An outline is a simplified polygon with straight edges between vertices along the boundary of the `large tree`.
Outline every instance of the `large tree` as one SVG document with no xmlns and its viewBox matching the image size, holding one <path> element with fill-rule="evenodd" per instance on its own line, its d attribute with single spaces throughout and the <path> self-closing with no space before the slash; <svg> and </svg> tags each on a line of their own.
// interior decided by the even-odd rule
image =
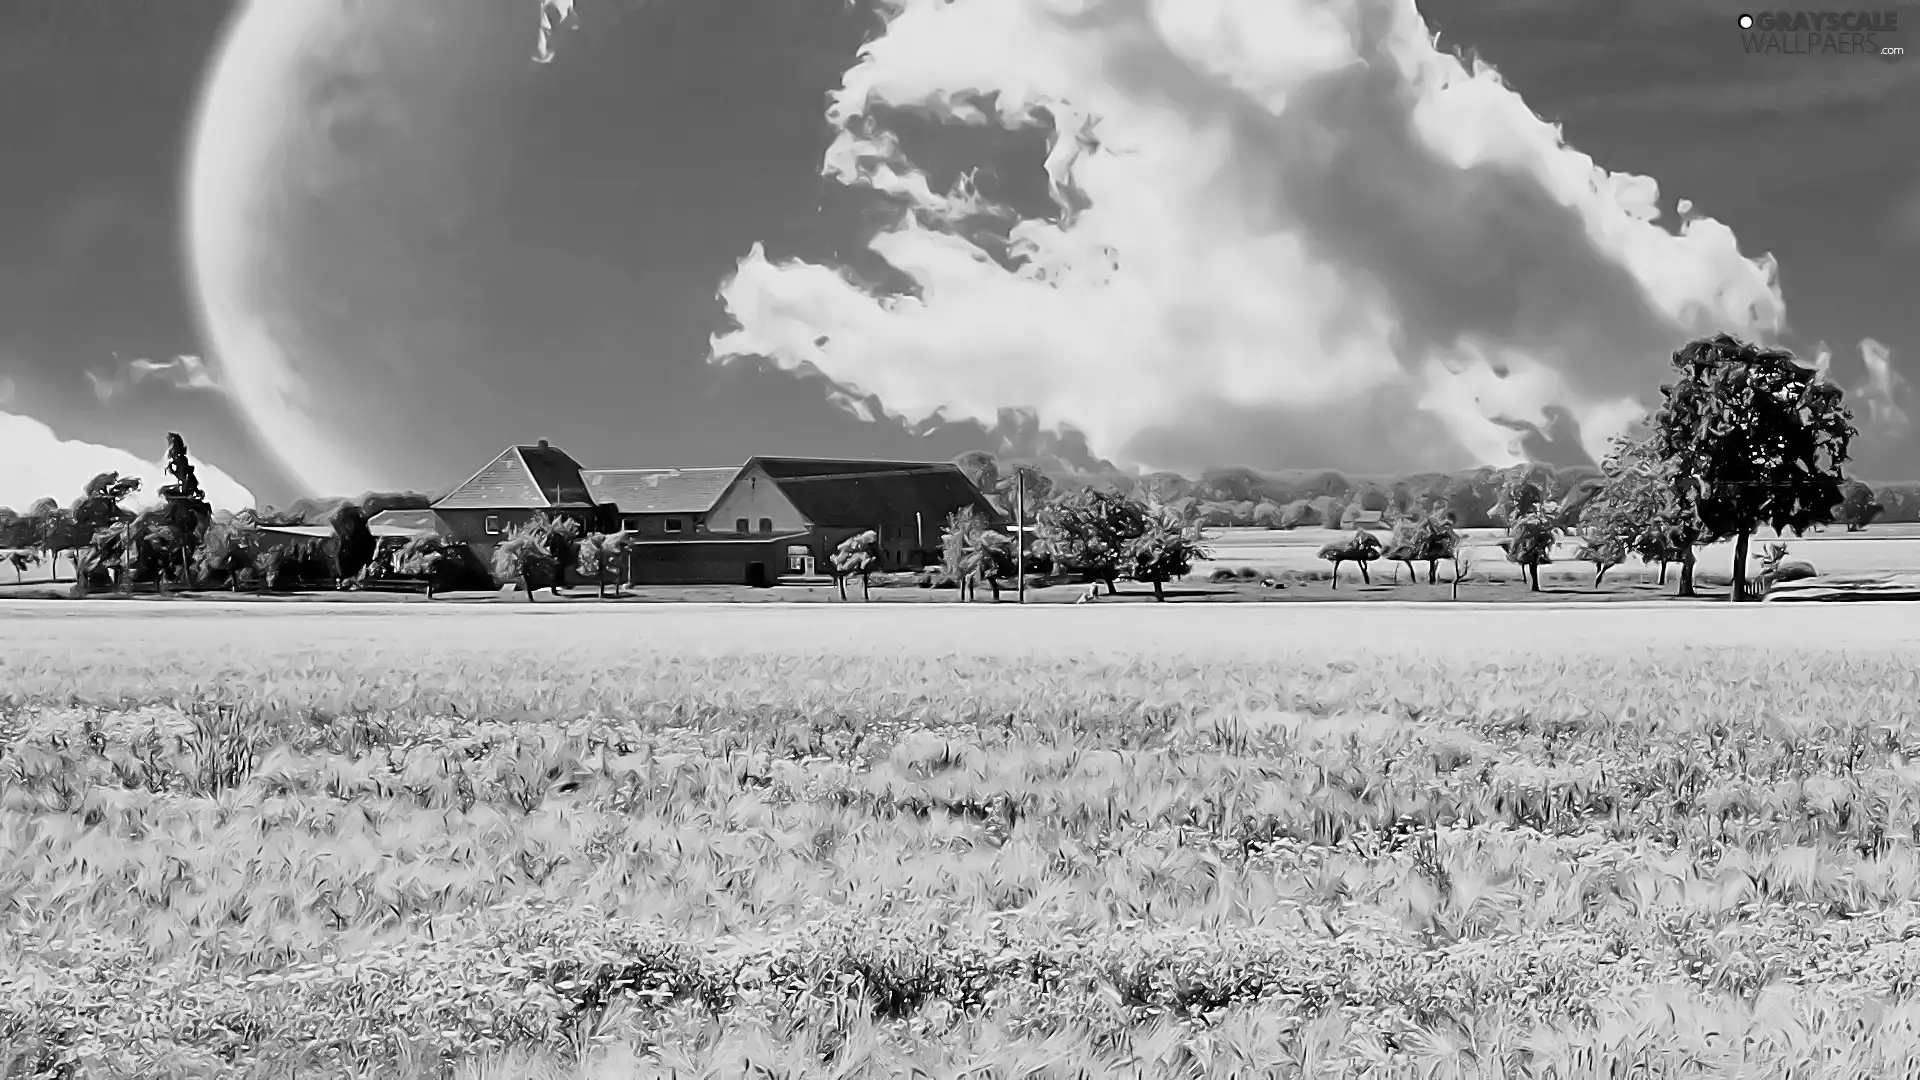
<svg viewBox="0 0 1920 1080">
<path fill-rule="evenodd" d="M 1678 500 L 1692 511 L 1711 540 L 1734 539 L 1733 600 L 1747 599 L 1746 565 L 1752 532 L 1763 525 L 1801 535 L 1810 526 L 1832 522 L 1835 507 L 1842 502 L 1843 466 L 1855 429 L 1841 389 L 1782 349 L 1765 349 L 1723 334 L 1690 342 L 1671 357 L 1679 378 L 1661 388 L 1665 401 L 1655 417 L 1654 450 L 1674 466 L 1670 478 Z"/>
<path fill-rule="evenodd" d="M 1056 498 L 1041 508 L 1037 516 L 1037 539 L 1040 547 L 1059 565 L 1107 585 L 1109 595 L 1116 594 L 1115 582 L 1125 570 L 1128 544 L 1147 530 L 1146 507 L 1114 492 L 1088 488 Z"/>
<path fill-rule="evenodd" d="M 158 493 L 164 500 L 162 511 L 164 519 L 149 530 L 151 543 L 164 548 L 167 565 L 161 569 L 162 577 L 168 569 L 177 568 L 183 585 L 190 580 L 194 553 L 211 522 L 212 510 L 197 479 L 197 475 L 181 435 L 170 432 L 167 437 L 168 459 L 166 470 L 176 482 L 161 487 Z"/>
<path fill-rule="evenodd" d="M 1169 506 L 1157 506 L 1145 515 L 1145 526 L 1141 533 L 1128 541 L 1125 548 L 1126 572 L 1129 579 L 1150 583 L 1156 601 L 1164 601 L 1163 587 L 1165 583 L 1190 573 L 1195 560 L 1210 557 L 1202 528 L 1191 516 Z"/>
<path fill-rule="evenodd" d="M 378 546 L 377 539 L 371 531 L 368 515 L 361 506 L 353 502 L 343 502 L 328 515 L 327 523 L 334 533 L 336 572 L 339 578 L 354 578 L 373 560 Z"/>
</svg>

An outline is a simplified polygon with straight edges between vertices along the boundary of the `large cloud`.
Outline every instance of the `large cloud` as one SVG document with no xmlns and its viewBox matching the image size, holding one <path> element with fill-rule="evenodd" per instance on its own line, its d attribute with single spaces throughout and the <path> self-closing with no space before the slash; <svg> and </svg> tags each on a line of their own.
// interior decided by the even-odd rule
<svg viewBox="0 0 1920 1080">
<path fill-rule="evenodd" d="M 1771 257 L 1745 255 L 1726 226 L 1682 210 L 1676 228 L 1664 226 L 1654 180 L 1607 171 L 1570 146 L 1490 69 L 1439 51 L 1410 0 L 884 0 L 886 29 L 862 51 L 828 109 L 837 133 L 823 170 L 840 183 L 881 189 L 907 209 L 870 247 L 912 284 L 901 294 L 880 293 L 841 268 L 773 260 L 755 246 L 720 292 L 737 328 L 713 340 L 714 359 L 761 355 L 789 370 L 819 370 L 848 395 L 917 422 L 943 417 L 994 424 L 1006 408 L 1027 410 L 1042 427 L 1081 431 L 1094 452 L 1138 464 L 1183 467 L 1262 457 L 1290 463 L 1412 468 L 1522 459 L 1546 439 L 1560 440 L 1554 457 L 1597 457 L 1656 390 L 1672 347 L 1714 329 L 1772 342 L 1785 317 Z M 1053 212 L 1024 217 L 965 184 L 949 192 L 910 160 L 883 120 L 904 110 L 949 123 L 1047 130 Z"/>
<path fill-rule="evenodd" d="M 174 481 L 164 472 L 163 462 L 147 462 L 124 450 L 83 442 L 60 439 L 50 427 L 29 417 L 0 411 L 0 457 L 9 467 L 0 470 L 0 504 L 22 512 L 41 497 L 52 497 L 64 506 L 80 495 L 87 481 L 102 472 L 115 471 L 141 479 L 141 490 L 128 504 L 137 507 L 158 502 L 157 489 Z M 252 493 L 215 466 L 196 459 L 196 475 L 210 502 L 217 508 L 234 509 L 254 505 Z"/>
</svg>

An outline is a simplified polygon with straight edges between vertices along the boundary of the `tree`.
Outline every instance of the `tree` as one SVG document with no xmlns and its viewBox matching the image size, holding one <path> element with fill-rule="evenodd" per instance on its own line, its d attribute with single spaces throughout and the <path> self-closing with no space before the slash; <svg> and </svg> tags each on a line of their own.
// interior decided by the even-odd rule
<svg viewBox="0 0 1920 1080">
<path fill-rule="evenodd" d="M 372 561 L 377 550 L 378 543 L 370 528 L 368 516 L 361 506 L 352 502 L 343 502 L 328 515 L 327 522 L 335 536 L 335 568 L 337 577 L 344 579 L 356 576 Z"/>
<path fill-rule="evenodd" d="M 1061 566 L 1107 585 L 1109 595 L 1116 594 L 1115 582 L 1124 570 L 1128 543 L 1145 532 L 1148 519 L 1144 507 L 1114 492 L 1088 488 L 1054 499 L 1042 507 L 1037 517 L 1037 538 L 1039 546 Z"/>
<path fill-rule="evenodd" d="M 1624 530 L 1607 524 L 1583 525 L 1579 533 L 1582 543 L 1576 554 L 1579 560 L 1591 563 L 1595 569 L 1593 585 L 1597 589 L 1601 587 L 1605 573 L 1610 569 L 1623 563 L 1630 552 L 1629 541 L 1631 530 Z M 1591 515 L 1584 515 L 1583 522 L 1592 520 Z"/>
<path fill-rule="evenodd" d="M 451 565 L 448 545 L 442 537 L 432 532 L 410 537 L 396 553 L 395 561 L 400 574 L 421 579 L 425 585 L 425 599 L 430 602 L 434 599 L 437 586 Z"/>
<path fill-rule="evenodd" d="M 1406 565 L 1410 582 L 1418 581 L 1413 563 L 1418 558 L 1417 533 L 1419 522 L 1414 519 L 1402 519 L 1396 523 L 1380 556 L 1382 560 Z M 1398 571 L 1396 567 L 1395 578 L 1397 583 Z"/>
<path fill-rule="evenodd" d="M 92 531 L 79 526 L 74 520 L 70 510 L 62 508 L 51 498 L 44 498 L 35 502 L 29 510 L 27 516 L 38 545 L 51 559 L 50 572 L 53 580 L 58 581 L 58 560 L 60 552 L 76 550 L 91 541 Z"/>
<path fill-rule="evenodd" d="M 1473 566 L 1470 550 L 1465 544 L 1457 545 L 1451 558 L 1453 572 L 1450 582 L 1450 600 L 1458 601 L 1459 585 L 1470 576 Z"/>
<path fill-rule="evenodd" d="M 1380 558 L 1403 563 L 1407 566 L 1411 580 L 1418 581 L 1413 563 L 1426 562 L 1429 569 L 1427 584 L 1437 584 L 1439 563 L 1452 559 L 1459 540 L 1458 532 L 1443 510 L 1430 501 L 1428 511 L 1416 511 L 1396 522 L 1389 542 L 1380 554 Z"/>
<path fill-rule="evenodd" d="M 599 556 L 600 574 L 596 581 L 603 599 L 605 584 L 609 578 L 614 585 L 617 597 L 627 585 L 634 533 L 624 529 L 609 534 L 601 534 Z"/>
<path fill-rule="evenodd" d="M 1512 501 L 1507 509 L 1508 531 L 1502 542 L 1508 560 L 1519 565 L 1530 592 L 1540 592 L 1539 576 L 1540 566 L 1552 563 L 1552 549 L 1558 537 L 1557 519 L 1559 508 L 1556 504 L 1538 498 L 1538 488 L 1529 482 L 1521 481 L 1521 488 L 1534 494 L 1531 498 L 1524 494 Z"/>
<path fill-rule="evenodd" d="M 164 526 L 170 539 L 165 542 L 169 559 L 167 569 L 177 566 L 182 584 L 188 584 L 191 577 L 192 557 L 211 521 L 212 510 L 200 486 L 184 440 L 179 434 L 170 432 L 167 437 L 168 449 L 167 472 L 175 478 L 175 483 L 162 486 L 158 493 L 164 501 Z M 164 534 L 155 532 L 156 539 Z"/>
<path fill-rule="evenodd" d="M 1545 493 L 1532 467 L 1520 466 L 1508 472 L 1496 510 L 1496 515 L 1507 522 L 1507 534 L 1501 544 L 1509 561 L 1519 564 L 1530 591 L 1539 591 L 1539 566 L 1552 562 L 1551 553 L 1558 534 L 1560 507 L 1545 498 Z"/>
<path fill-rule="evenodd" d="M 1438 563 L 1455 559 L 1462 540 L 1448 512 L 1431 502 L 1429 511 L 1422 516 L 1414 536 L 1415 559 L 1429 564 L 1428 585 L 1437 584 Z"/>
<path fill-rule="evenodd" d="M 1144 530 L 1128 541 L 1125 548 L 1126 572 L 1129 579 L 1151 583 L 1156 601 L 1164 601 L 1163 584 L 1191 573 L 1193 561 L 1211 556 L 1205 544 L 1204 530 L 1191 517 L 1169 506 L 1152 507 L 1144 516 Z"/>
<path fill-rule="evenodd" d="M 1582 511 L 1583 522 L 1588 515 L 1617 517 L 1620 533 L 1628 549 L 1644 563 L 1659 566 L 1659 583 L 1665 585 L 1669 565 L 1680 565 L 1679 596 L 1695 596 L 1692 582 L 1696 548 L 1704 539 L 1704 531 L 1689 509 L 1678 500 L 1673 476 L 1675 464 L 1659 459 L 1651 436 L 1635 439 L 1616 437 L 1612 452 L 1603 464 L 1606 480 L 1605 488 Z"/>
<path fill-rule="evenodd" d="M 958 591 L 958 601 L 965 603 L 969 598 L 971 580 L 967 572 L 966 559 L 971 535 L 982 528 L 977 512 L 971 507 L 963 507 L 949 515 L 941 538 L 942 570 L 947 579 L 954 582 Z"/>
<path fill-rule="evenodd" d="M 1885 506 L 1878 501 L 1872 488 L 1860 481 L 1849 479 L 1842 484 L 1842 500 L 1835 513 L 1835 520 L 1845 525 L 1848 532 L 1862 531 L 1885 512 Z"/>
<path fill-rule="evenodd" d="M 177 571 L 182 584 L 187 579 L 193 539 L 177 522 L 182 519 L 168 504 L 139 513 L 127 528 L 131 557 L 126 564 L 132 569 L 153 579 L 157 588 L 164 592 L 167 577 Z"/>
<path fill-rule="evenodd" d="M 1802 535 L 1810 526 L 1832 522 L 1834 508 L 1842 501 L 1843 465 L 1856 432 L 1839 388 L 1783 350 L 1764 349 L 1723 333 L 1694 341 L 1673 353 L 1672 362 L 1680 377 L 1662 388 L 1664 403 L 1655 417 L 1653 440 L 1659 457 L 1675 466 L 1671 476 L 1680 502 L 1691 510 L 1711 540 L 1734 538 L 1733 599 L 1747 600 L 1746 566 L 1751 535 L 1761 524 Z"/>
<path fill-rule="evenodd" d="M 550 518 L 543 514 L 536 514 L 529 524 L 531 534 L 539 537 L 546 554 L 544 565 L 548 574 L 547 582 L 551 592 L 558 596 L 565 587 L 566 572 L 573 567 L 578 548 L 576 541 L 586 532 L 578 520 L 568 517 Z"/>
<path fill-rule="evenodd" d="M 270 593 L 282 583 L 282 579 L 287 567 L 287 551 L 278 545 L 263 545 L 254 556 L 254 568 L 261 594 Z"/>
<path fill-rule="evenodd" d="M 217 520 L 208 528 L 193 556 L 193 572 L 196 580 L 207 582 L 226 579 L 230 588 L 237 589 L 239 573 L 250 565 L 250 559 L 239 558 L 243 534 L 250 532 L 240 527 L 230 517 L 225 520 Z"/>
<path fill-rule="evenodd" d="M 623 530 L 610 534 L 591 532 L 574 541 L 572 566 L 579 573 L 592 579 L 596 586 L 598 599 L 602 601 L 606 600 L 606 585 L 611 577 L 619 586 L 630 545 L 631 534 Z"/>
<path fill-rule="evenodd" d="M 1365 531 L 1357 529 L 1343 539 L 1323 546 L 1318 553 L 1318 557 L 1332 563 L 1332 587 L 1337 590 L 1340 565 L 1344 562 L 1354 562 L 1359 566 L 1364 584 L 1370 584 L 1368 564 L 1378 559 L 1383 551 L 1380 539 Z"/>
<path fill-rule="evenodd" d="M 28 549 L 15 548 L 7 551 L 4 559 L 16 570 L 16 584 L 20 583 L 23 579 L 23 573 L 26 568 L 39 562 L 41 557 L 35 552 Z"/>
<path fill-rule="evenodd" d="M 1279 529 L 1290 529 L 1319 525 L 1320 521 L 1313 502 L 1305 499 L 1299 499 L 1290 502 L 1281 509 L 1278 524 Z"/>
<path fill-rule="evenodd" d="M 536 583 L 544 581 L 557 567 L 549 546 L 552 536 L 542 518 L 537 517 L 532 521 L 508 527 L 504 539 L 492 550 L 491 569 L 498 582 L 517 582 L 529 603 L 533 602 Z"/>
<path fill-rule="evenodd" d="M 1285 513 L 1281 507 L 1271 501 L 1262 501 L 1256 505 L 1251 518 L 1253 525 L 1270 530 L 1278 530 L 1286 527 L 1284 523 Z"/>
<path fill-rule="evenodd" d="M 963 573 L 969 582 L 984 582 L 989 586 L 994 603 L 999 601 L 1003 582 L 1017 573 L 1011 537 L 995 530 L 979 528 L 969 534 L 965 543 L 961 566 Z"/>
<path fill-rule="evenodd" d="M 136 477 L 123 477 L 117 472 L 104 472 L 93 477 L 85 486 L 82 495 L 70 506 L 70 513 L 75 524 L 89 533 L 130 520 L 133 515 L 120 504 L 138 490 L 141 482 Z"/>
<path fill-rule="evenodd" d="M 869 530 L 847 539 L 837 546 L 830 560 L 841 599 L 846 600 L 846 577 L 858 576 L 862 584 L 863 600 L 870 600 L 870 576 L 879 566 L 879 542 L 876 532 Z"/>
</svg>

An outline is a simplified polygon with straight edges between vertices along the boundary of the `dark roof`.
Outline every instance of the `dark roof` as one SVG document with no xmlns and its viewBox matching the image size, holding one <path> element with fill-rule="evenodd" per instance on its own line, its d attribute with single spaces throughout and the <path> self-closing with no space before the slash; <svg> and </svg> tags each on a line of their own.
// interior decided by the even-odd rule
<svg viewBox="0 0 1920 1080">
<path fill-rule="evenodd" d="M 818 528 L 864 528 L 886 523 L 912 520 L 917 512 L 931 525 L 942 522 L 953 511 L 970 506 L 991 521 L 1000 522 L 1000 516 L 957 465 L 942 463 L 755 457 L 748 462 L 748 467 L 757 466 L 772 480 L 800 514 Z"/>
<path fill-rule="evenodd" d="M 740 470 L 739 466 L 709 468 L 582 470 L 581 476 L 595 504 L 613 504 L 622 514 L 699 514 L 709 511 Z"/>
<path fill-rule="evenodd" d="M 561 449 L 542 443 L 537 446 L 511 446 L 486 466 L 433 505 L 433 509 L 543 509 L 551 507 L 586 507 L 591 505 L 579 464 Z"/>
</svg>

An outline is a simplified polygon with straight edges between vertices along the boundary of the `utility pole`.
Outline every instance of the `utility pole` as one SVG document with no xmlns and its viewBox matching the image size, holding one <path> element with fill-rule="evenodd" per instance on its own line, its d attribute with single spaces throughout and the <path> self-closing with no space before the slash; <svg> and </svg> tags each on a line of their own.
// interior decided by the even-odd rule
<svg viewBox="0 0 1920 1080">
<path fill-rule="evenodd" d="M 1025 533 L 1024 491 L 1026 484 L 1022 467 L 1016 466 L 1014 470 L 1014 476 L 1016 488 L 1016 520 L 1015 525 L 1017 596 L 1017 604 L 1025 604 L 1026 584 L 1024 569 Z"/>
</svg>

